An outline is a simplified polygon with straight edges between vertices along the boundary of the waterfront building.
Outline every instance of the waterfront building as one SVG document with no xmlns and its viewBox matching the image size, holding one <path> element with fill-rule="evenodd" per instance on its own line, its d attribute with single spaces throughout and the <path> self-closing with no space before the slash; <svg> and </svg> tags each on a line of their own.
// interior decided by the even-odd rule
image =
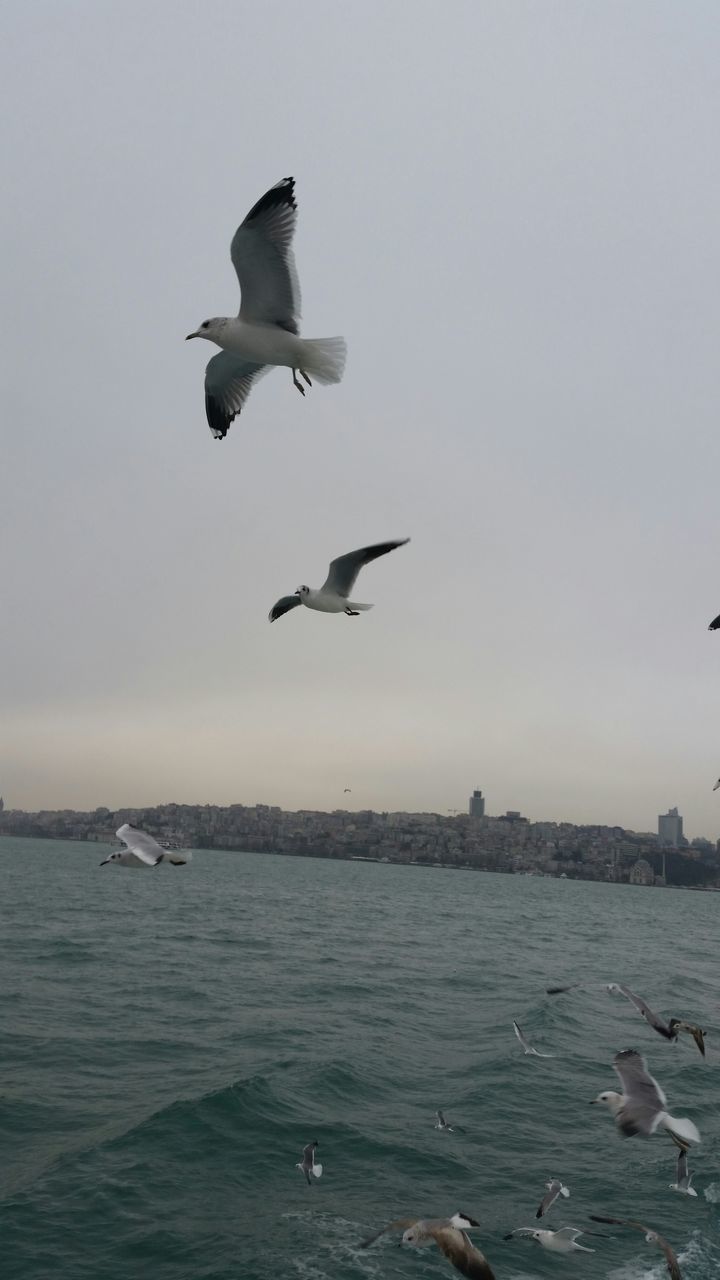
<svg viewBox="0 0 720 1280">
<path fill-rule="evenodd" d="M 485 815 L 485 800 L 480 789 L 475 789 L 469 801 L 469 816 L 482 819 Z"/>
<path fill-rule="evenodd" d="M 676 806 L 668 810 L 668 814 L 658 815 L 658 843 L 660 847 L 680 848 L 683 843 L 683 819 Z"/>
</svg>

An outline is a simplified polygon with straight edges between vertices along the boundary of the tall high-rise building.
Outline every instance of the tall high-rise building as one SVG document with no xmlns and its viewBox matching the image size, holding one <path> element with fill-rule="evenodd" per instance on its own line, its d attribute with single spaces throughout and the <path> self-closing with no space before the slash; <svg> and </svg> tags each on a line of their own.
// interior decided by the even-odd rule
<svg viewBox="0 0 720 1280">
<path fill-rule="evenodd" d="M 658 815 L 658 843 L 660 847 L 666 847 L 677 848 L 681 846 L 683 839 L 683 820 L 676 807 L 668 809 L 668 814 Z"/>
<path fill-rule="evenodd" d="M 473 817 L 482 818 L 485 814 L 485 800 L 480 789 L 475 789 L 469 801 L 469 815 Z"/>
</svg>

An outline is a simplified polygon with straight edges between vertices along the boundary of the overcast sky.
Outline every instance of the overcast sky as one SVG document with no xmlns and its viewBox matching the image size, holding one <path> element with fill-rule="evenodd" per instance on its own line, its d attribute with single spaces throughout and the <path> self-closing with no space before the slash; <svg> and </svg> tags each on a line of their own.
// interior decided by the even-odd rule
<svg viewBox="0 0 720 1280">
<path fill-rule="evenodd" d="M 720 159 L 720 9 L 715 0 L 346 2 L 58 3 L 4 4 L 0 45 L 3 271 L 0 623 L 0 792 L 14 808 L 119 806 L 170 802 L 430 810 L 464 808 L 473 785 L 487 792 L 489 811 L 654 829 L 658 812 L 679 804 L 690 835 L 720 832 L 720 636 L 705 629 L 720 607 Z M 229 239 L 255 199 L 282 177 L 294 174 L 300 216 L 295 244 L 306 336 L 346 335 L 349 355 L 343 384 L 298 395 L 286 370 L 261 380 L 224 442 L 213 441 L 205 420 L 202 380 L 210 345 L 182 341 L 204 318 L 238 310 Z M 366 543 L 410 534 L 412 543 L 366 569 L 355 594 L 377 606 L 356 620 L 297 610 L 269 626 L 269 606 L 302 583 L 320 586 L 331 557 Z"/>
</svg>

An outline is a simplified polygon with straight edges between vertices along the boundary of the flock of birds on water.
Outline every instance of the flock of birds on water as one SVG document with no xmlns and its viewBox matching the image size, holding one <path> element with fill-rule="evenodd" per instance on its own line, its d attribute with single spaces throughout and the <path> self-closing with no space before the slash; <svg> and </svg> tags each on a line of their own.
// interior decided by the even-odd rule
<svg viewBox="0 0 720 1280">
<path fill-rule="evenodd" d="M 222 349 L 208 361 L 205 376 L 206 415 L 214 439 L 224 438 L 234 418 L 240 413 L 256 380 L 275 366 L 290 368 L 294 387 L 304 396 L 306 385 L 338 383 L 342 377 L 347 351 L 343 338 L 309 340 L 299 337 L 300 293 L 291 245 L 297 217 L 293 178 L 285 178 L 267 191 L 249 212 L 231 240 L 231 258 L 241 289 L 239 316 L 207 319 L 187 339 L 204 338 Z M 609 1109 L 620 1135 L 648 1137 L 664 1129 L 678 1148 L 674 1192 L 696 1198 L 686 1154 L 701 1138 L 693 1121 L 668 1114 L 665 1095 L 639 1052 L 631 1048 L 616 1054 L 612 1063 L 623 1091 L 604 1091 L 591 1101 Z M 496 1280 L 490 1264 L 469 1236 L 480 1224 L 460 1210 L 446 1219 L 397 1219 L 360 1243 L 364 1249 L 389 1232 L 402 1231 L 402 1244 L 416 1246 L 436 1244 L 455 1269 L 471 1280 Z M 299 605 L 318 611 L 354 617 L 373 606 L 349 599 L 358 576 L 364 565 L 408 543 L 408 538 L 379 542 L 333 559 L 324 585 L 317 590 L 304 585 L 278 600 L 268 615 L 272 623 Z M 110 853 L 101 864 L 134 868 L 186 865 L 190 852 L 164 848 L 148 834 L 126 823 L 116 833 L 125 847 Z M 526 1226 L 511 1231 L 504 1239 L 528 1238 L 551 1252 L 562 1254 L 596 1252 L 578 1238 L 601 1234 L 569 1225 L 551 1229 Z M 671 1042 L 686 1032 L 705 1056 L 704 1032 L 698 1026 L 676 1017 L 665 1022 L 637 995 L 621 983 L 603 984 L 608 992 L 624 996 L 660 1036 Z M 592 1214 L 590 1220 L 642 1232 L 647 1242 L 662 1249 L 671 1280 L 683 1280 L 675 1250 L 657 1231 L 634 1220 Z M 571 1194 L 560 1178 L 552 1177 L 534 1216 L 539 1220 Z M 316 1159 L 317 1139 L 305 1147 L 297 1167 L 309 1185 L 323 1174 L 323 1166 Z M 554 1057 L 531 1046 L 516 1021 L 512 1025 L 524 1053 L 533 1059 Z M 445 1133 L 463 1132 L 438 1110 L 435 1128 Z M 561 995 L 586 984 L 577 983 L 545 989 L 550 996 Z M 720 630 L 720 614 L 710 623 L 709 630 Z"/>
</svg>

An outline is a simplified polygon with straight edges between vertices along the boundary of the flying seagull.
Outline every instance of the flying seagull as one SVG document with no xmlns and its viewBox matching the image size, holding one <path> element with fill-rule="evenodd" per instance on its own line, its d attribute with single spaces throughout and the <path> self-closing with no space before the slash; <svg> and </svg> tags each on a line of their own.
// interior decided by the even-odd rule
<svg viewBox="0 0 720 1280">
<path fill-rule="evenodd" d="M 269 619 L 271 623 L 301 604 L 311 609 L 329 613 L 344 613 L 348 616 L 357 616 L 358 612 L 370 610 L 373 605 L 352 602 L 348 598 L 360 571 L 366 564 L 409 542 L 409 538 L 384 542 L 363 548 L 338 557 L 330 563 L 327 579 L 320 589 L 313 589 L 307 586 L 300 586 L 293 595 L 283 597 L 274 605 L 269 614 Z"/>
<path fill-rule="evenodd" d="M 643 1233 L 647 1242 L 655 1244 L 663 1251 L 666 1260 L 668 1272 L 672 1280 L 683 1280 L 676 1254 L 666 1240 L 655 1231 L 648 1228 L 639 1222 L 598 1215 L 590 1215 L 591 1220 L 602 1223 L 625 1226 Z"/>
<path fill-rule="evenodd" d="M 317 1139 L 304 1147 L 302 1155 L 302 1161 L 297 1163 L 295 1167 L 301 1170 L 306 1178 L 308 1185 L 312 1185 L 311 1172 L 318 1179 L 322 1176 L 323 1168 L 322 1164 L 315 1162 L 315 1151 L 319 1144 Z"/>
<path fill-rule="evenodd" d="M 519 1228 L 505 1235 L 504 1239 L 509 1240 L 517 1236 L 523 1236 L 530 1237 L 545 1248 L 551 1251 L 566 1253 L 578 1251 L 593 1252 L 596 1251 L 577 1243 L 577 1237 L 584 1234 L 595 1234 L 571 1227 L 565 1227 L 555 1231 L 546 1229 L 524 1228 Z"/>
<path fill-rule="evenodd" d="M 516 1036 L 523 1049 L 526 1056 L 535 1056 L 543 1058 L 551 1058 L 556 1055 L 541 1052 L 530 1046 L 516 1021 L 513 1019 L 513 1025 Z"/>
<path fill-rule="evenodd" d="M 98 865 L 114 864 L 134 868 L 153 867 L 167 861 L 173 865 L 184 865 L 192 859 L 191 851 L 166 850 L 150 835 L 126 823 L 116 831 L 116 835 L 127 847 L 113 852 Z"/>
<path fill-rule="evenodd" d="M 613 1116 L 622 1135 L 628 1137 L 638 1135 L 649 1137 L 659 1128 L 667 1129 L 678 1145 L 685 1146 L 692 1142 L 699 1143 L 701 1139 L 698 1130 L 692 1121 L 686 1118 L 674 1118 L 665 1111 L 667 1100 L 660 1086 L 648 1072 L 644 1058 L 636 1050 L 625 1050 L 615 1055 L 613 1065 L 623 1087 L 623 1094 L 606 1090 L 591 1101 L 606 1105 Z"/>
<path fill-rule="evenodd" d="M 692 1181 L 693 1175 L 689 1173 L 687 1162 L 687 1154 L 685 1150 L 680 1150 L 678 1154 L 676 1180 L 676 1184 L 669 1184 L 671 1189 L 677 1192 L 693 1197 L 697 1197 L 697 1193 L 692 1186 Z"/>
<path fill-rule="evenodd" d="M 705 1056 L 704 1033 L 698 1026 L 677 1018 L 671 1018 L 666 1022 L 650 1008 L 643 998 L 621 983 L 612 982 L 603 984 L 594 984 L 574 983 L 563 986 L 545 987 L 546 994 L 553 995 L 562 994 L 574 989 L 603 985 L 610 994 L 618 994 L 624 996 L 642 1016 L 651 1028 L 664 1038 L 671 1041 L 676 1041 L 680 1032 L 685 1031 L 692 1036 L 701 1054 Z"/>
<path fill-rule="evenodd" d="M 484 1255 L 472 1243 L 467 1234 L 468 1230 L 475 1228 L 480 1224 L 459 1211 L 450 1218 L 422 1220 L 414 1219 L 402 1219 L 394 1221 L 372 1236 L 361 1242 L 359 1248 L 366 1248 L 384 1234 L 394 1230 L 403 1230 L 402 1244 L 421 1247 L 435 1242 L 453 1266 L 469 1280 L 495 1280 L 494 1274 Z"/>
<path fill-rule="evenodd" d="M 347 793 L 351 793 L 351 789 L 349 787 L 345 787 L 347 788 L 344 788 L 344 794 Z"/>
<path fill-rule="evenodd" d="M 568 1198 L 570 1194 L 569 1189 L 558 1179 L 553 1179 L 545 1184 L 547 1191 L 536 1212 L 536 1218 L 541 1219 L 555 1202 L 560 1195 L 564 1198 Z"/>
<path fill-rule="evenodd" d="M 299 338 L 300 292 L 291 245 L 297 217 L 293 177 L 279 181 L 254 204 L 232 239 L 230 254 L 241 288 L 241 303 L 238 317 L 217 317 L 204 321 L 188 338 L 203 337 L 223 349 L 208 362 L 205 377 L 206 416 L 214 438 L 224 438 L 234 417 L 241 412 L 255 380 L 274 366 L 291 367 L 295 387 L 304 395 L 306 390 L 296 376 L 298 369 L 307 384 L 312 385 L 310 374 L 320 383 L 337 383 L 342 379 L 347 349 L 343 337 L 309 340 Z"/>
<path fill-rule="evenodd" d="M 456 1132 L 465 1132 L 465 1130 L 459 1126 L 452 1126 L 446 1119 L 443 1112 L 440 1110 L 436 1110 L 436 1122 L 434 1126 L 437 1130 L 453 1133 Z"/>
</svg>

